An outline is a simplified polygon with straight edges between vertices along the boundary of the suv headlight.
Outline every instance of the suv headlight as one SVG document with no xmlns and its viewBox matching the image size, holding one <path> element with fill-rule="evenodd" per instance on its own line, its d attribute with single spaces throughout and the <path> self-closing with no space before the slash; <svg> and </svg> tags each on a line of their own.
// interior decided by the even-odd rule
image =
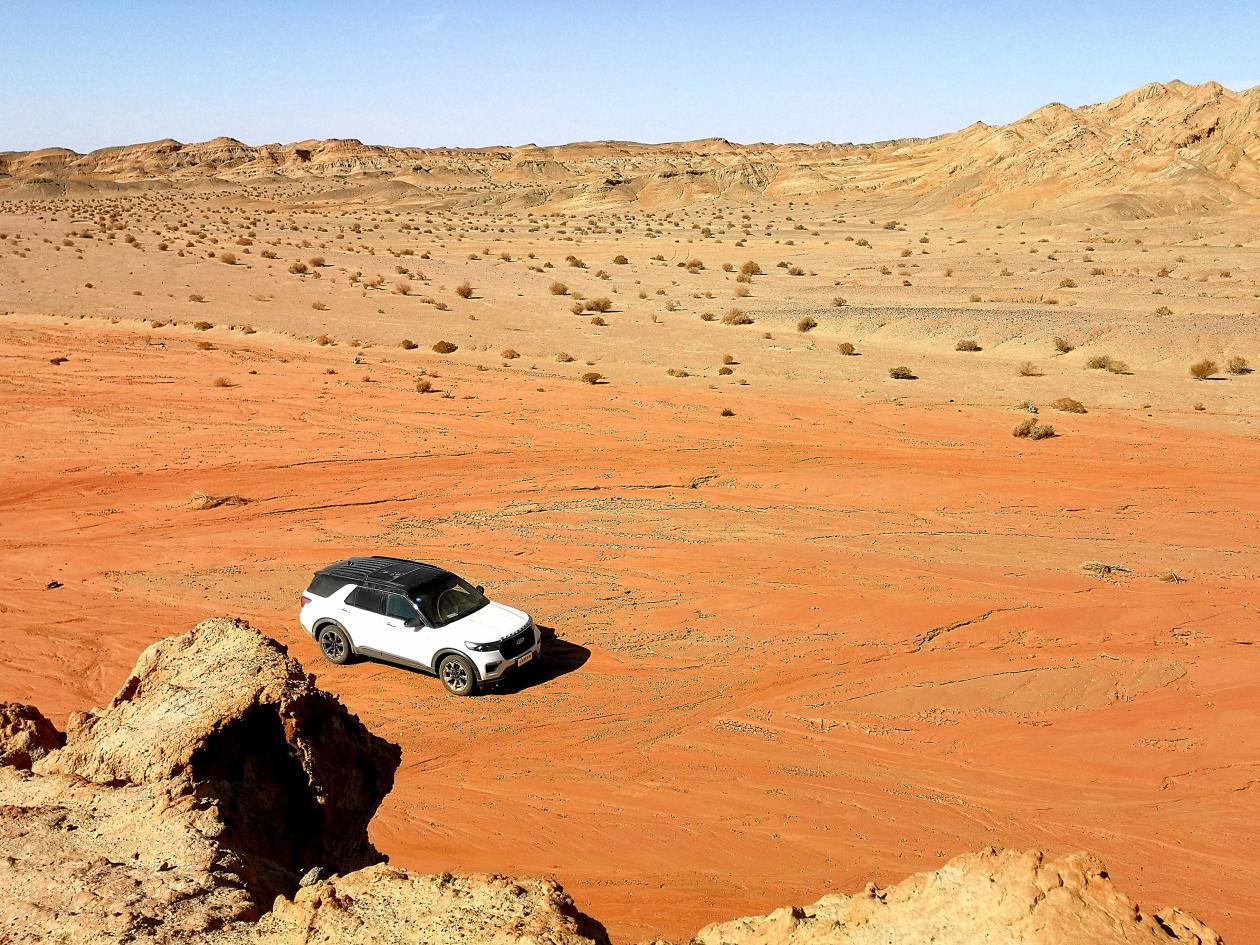
<svg viewBox="0 0 1260 945">
<path fill-rule="evenodd" d="M 468 650 L 476 652 L 492 652 L 498 650 L 499 646 L 499 642 L 483 643 L 475 643 L 466 641 L 464 645 Z"/>
</svg>

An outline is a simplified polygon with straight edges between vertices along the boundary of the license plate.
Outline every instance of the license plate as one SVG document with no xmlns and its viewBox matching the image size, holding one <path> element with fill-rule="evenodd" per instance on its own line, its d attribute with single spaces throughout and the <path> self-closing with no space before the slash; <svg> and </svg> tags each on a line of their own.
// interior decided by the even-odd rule
<svg viewBox="0 0 1260 945">
<path fill-rule="evenodd" d="M 534 654 L 531 652 L 527 653 L 518 659 L 517 666 L 522 666 L 530 662 L 534 658 Z"/>
</svg>

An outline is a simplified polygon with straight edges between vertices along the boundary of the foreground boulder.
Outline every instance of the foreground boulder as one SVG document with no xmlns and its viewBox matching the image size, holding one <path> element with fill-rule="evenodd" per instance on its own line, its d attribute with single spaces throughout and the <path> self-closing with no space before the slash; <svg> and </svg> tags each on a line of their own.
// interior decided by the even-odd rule
<svg viewBox="0 0 1260 945">
<path fill-rule="evenodd" d="M 205 803 L 213 805 L 222 828 L 217 842 L 234 857 L 233 868 L 261 905 L 269 907 L 276 895 L 294 892 L 301 876 L 313 867 L 347 873 L 383 859 L 368 839 L 367 825 L 390 788 L 401 755 L 398 747 L 371 734 L 335 697 L 319 689 L 281 645 L 237 619 L 207 620 L 188 633 L 156 642 L 142 653 L 129 680 L 107 708 L 70 717 L 65 747 L 37 763 L 37 773 L 70 775 L 102 784 L 150 785 L 178 781 Z"/>
<path fill-rule="evenodd" d="M 607 934 L 552 881 L 418 875 L 386 866 L 367 838 L 367 825 L 390 786 L 400 758 L 398 747 L 373 735 L 332 696 L 319 690 L 282 646 L 237 620 L 215 619 L 149 647 L 109 707 L 71 717 L 64 739 L 34 708 L 9 704 L 0 711 L 0 943 L 203 945 L 608 945 Z M 699 932 L 692 945 L 923 945 L 1221 945 L 1218 935 L 1176 909 L 1148 915 L 1113 886 L 1101 864 L 1081 853 L 1047 861 L 1040 853 L 990 852 L 961 856 L 940 869 L 855 896 L 831 895 L 810 906 L 712 925 Z"/>
<path fill-rule="evenodd" d="M 1175 909 L 1149 915 L 1113 885 L 1101 864 L 1087 854 L 1077 853 L 1047 861 L 1040 852 L 990 851 L 959 856 L 937 871 L 918 874 L 882 891 L 870 885 L 862 895 L 830 895 L 807 907 L 783 908 L 767 915 L 709 925 L 694 938 L 694 945 L 957 945 L 1164 945 L 1221 945 L 1219 936 L 1197 920 Z"/>
<path fill-rule="evenodd" d="M 0 704 L 0 766 L 10 766 L 28 770 L 35 761 L 64 744 L 64 736 L 34 707 L 11 702 Z"/>
</svg>

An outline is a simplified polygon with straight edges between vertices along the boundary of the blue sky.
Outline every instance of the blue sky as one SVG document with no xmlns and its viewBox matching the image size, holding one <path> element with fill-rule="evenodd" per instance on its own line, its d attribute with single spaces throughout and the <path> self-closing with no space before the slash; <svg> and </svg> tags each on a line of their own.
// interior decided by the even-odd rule
<svg viewBox="0 0 1260 945">
<path fill-rule="evenodd" d="M 427 146 L 553 143 L 604 138 L 658 141 L 720 136 L 737 141 L 866 141 L 950 131 L 976 120 L 1007 123 L 1052 100 L 1074 105 L 1107 99 L 1151 80 L 1219 81 L 1237 90 L 1260 83 L 1260 3 L 1090 3 L 876 2 L 714 3 L 696 0 L 669 3 L 347 2 L 17 2 L 0 0 L 0 151 L 58 145 L 81 150 L 166 137 L 195 142 L 225 133 L 253 144 L 316 137 L 357 137 L 372 143 Z"/>
</svg>

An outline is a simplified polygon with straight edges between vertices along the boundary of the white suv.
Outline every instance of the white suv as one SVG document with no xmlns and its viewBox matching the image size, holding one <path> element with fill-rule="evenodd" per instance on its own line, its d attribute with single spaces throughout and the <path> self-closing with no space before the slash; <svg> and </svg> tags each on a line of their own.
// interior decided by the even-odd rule
<svg viewBox="0 0 1260 945">
<path fill-rule="evenodd" d="M 373 657 L 436 674 L 452 694 L 466 696 L 539 658 L 541 636 L 527 613 L 489 600 L 480 588 L 439 567 L 408 560 L 374 556 L 350 558 L 319 570 L 301 597 L 300 621 L 332 663 L 344 664 L 357 655 Z"/>
</svg>

